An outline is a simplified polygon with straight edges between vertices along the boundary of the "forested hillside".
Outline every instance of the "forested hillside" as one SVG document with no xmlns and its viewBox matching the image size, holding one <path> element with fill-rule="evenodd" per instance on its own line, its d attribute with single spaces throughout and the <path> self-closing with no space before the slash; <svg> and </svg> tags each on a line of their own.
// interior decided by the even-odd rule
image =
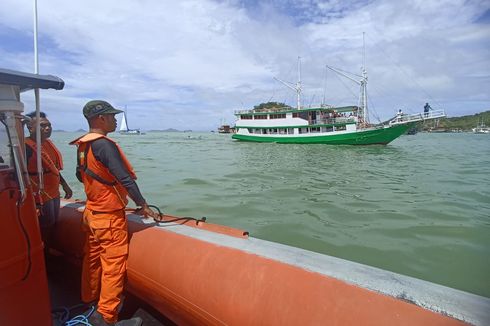
<svg viewBox="0 0 490 326">
<path fill-rule="evenodd" d="M 490 126 L 490 110 L 476 114 L 458 117 L 444 118 L 439 120 L 439 129 L 445 129 L 449 130 L 458 129 L 469 131 L 474 128 L 482 122 L 487 126 Z M 429 128 L 433 126 L 433 122 L 427 122 L 423 129 Z"/>
</svg>

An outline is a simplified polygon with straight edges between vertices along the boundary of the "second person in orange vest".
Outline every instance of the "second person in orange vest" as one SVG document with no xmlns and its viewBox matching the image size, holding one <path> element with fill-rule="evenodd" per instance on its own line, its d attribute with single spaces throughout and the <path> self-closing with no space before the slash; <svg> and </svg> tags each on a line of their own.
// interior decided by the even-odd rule
<svg viewBox="0 0 490 326">
<path fill-rule="evenodd" d="M 52 128 L 51 124 L 44 112 L 40 112 L 40 117 L 39 122 L 40 126 L 41 150 L 41 157 L 43 176 L 43 190 L 39 185 L 39 179 L 37 165 L 36 124 L 37 120 L 35 111 L 26 115 L 29 119 L 27 123 L 27 127 L 30 134 L 25 140 L 26 148 L 26 156 L 28 172 L 35 196 L 37 205 L 40 209 L 39 223 L 46 253 L 48 252 L 53 231 L 59 216 L 60 202 L 60 192 L 59 187 L 61 185 L 65 193 L 64 199 L 72 198 L 72 190 L 62 176 L 60 172 L 63 168 L 63 162 L 61 154 L 57 148 L 50 139 Z"/>
<path fill-rule="evenodd" d="M 107 137 L 108 133 L 115 131 L 117 124 L 115 115 L 124 111 L 115 109 L 112 105 L 105 101 L 95 100 L 87 103 L 83 109 L 83 113 L 89 124 L 89 132 L 70 143 L 77 145 L 77 176 L 84 185 L 87 198 L 83 218 L 84 229 L 86 233 L 86 239 L 82 269 L 82 300 L 87 303 L 97 301 L 97 310 L 88 321 L 93 325 L 112 325 L 118 321 L 118 308 L 121 303 L 121 296 L 123 291 L 128 251 L 128 235 L 125 208 L 128 202 L 128 196 L 140 207 L 135 213 L 149 217 L 158 218 L 157 214 L 149 208 L 136 183 L 136 176 L 132 167 L 120 147 L 111 139 Z M 142 322 L 137 317 L 131 320 L 125 321 L 125 325 L 138 325 Z"/>
</svg>

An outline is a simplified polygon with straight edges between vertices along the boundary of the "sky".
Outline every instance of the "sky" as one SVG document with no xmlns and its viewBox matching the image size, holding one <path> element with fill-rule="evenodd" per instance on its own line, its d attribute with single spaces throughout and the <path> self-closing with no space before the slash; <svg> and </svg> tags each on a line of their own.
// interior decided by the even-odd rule
<svg viewBox="0 0 490 326">
<path fill-rule="evenodd" d="M 444 109 L 449 117 L 473 114 L 490 109 L 490 1 L 438 0 L 351 0 L 244 1 L 236 0 L 114 0 L 94 1 L 38 0 L 38 35 L 39 73 L 58 76 L 66 82 L 62 91 L 41 90 L 41 110 L 46 112 L 55 129 L 72 131 L 88 127 L 81 113 L 86 101 L 102 98 L 118 108 L 127 110 L 129 127 L 147 130 L 174 128 L 179 130 L 212 131 L 222 124 L 234 124 L 236 110 L 249 109 L 263 102 L 274 101 L 296 106 L 296 93 L 279 82 L 274 77 L 293 84 L 298 81 L 298 60 L 301 68 L 302 106 L 317 105 L 322 103 L 337 106 L 358 104 L 359 85 L 327 69 L 326 65 L 359 75 L 364 63 L 368 76 L 368 109 L 371 122 L 383 121 L 393 116 L 400 109 L 408 113 L 421 112 L 426 101 L 435 109 Z M 0 9 L 0 68 L 34 72 L 33 0 L 3 0 Z M 33 90 L 21 95 L 26 112 L 34 110 Z"/>
</svg>

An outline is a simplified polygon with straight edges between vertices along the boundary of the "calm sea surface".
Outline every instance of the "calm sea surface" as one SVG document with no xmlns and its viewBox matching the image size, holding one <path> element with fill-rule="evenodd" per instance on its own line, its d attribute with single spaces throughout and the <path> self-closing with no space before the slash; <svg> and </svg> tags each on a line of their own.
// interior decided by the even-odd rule
<svg viewBox="0 0 490 326">
<path fill-rule="evenodd" d="M 118 141 L 134 166 L 138 176 L 138 184 L 148 202 L 158 206 L 167 214 L 182 216 L 207 217 L 209 222 L 223 224 L 247 230 L 254 237 L 282 243 L 370 265 L 481 295 L 490 297 L 490 135 L 420 133 L 414 136 L 402 136 L 389 145 L 360 147 L 344 146 L 247 143 L 232 141 L 229 135 L 206 133 L 150 133 L 139 136 L 124 136 L 113 133 L 112 137 Z M 75 148 L 67 143 L 81 134 L 58 132 L 51 137 L 65 156 L 65 170 L 63 174 L 75 191 L 74 198 L 85 198 L 82 187 L 75 177 Z"/>
</svg>

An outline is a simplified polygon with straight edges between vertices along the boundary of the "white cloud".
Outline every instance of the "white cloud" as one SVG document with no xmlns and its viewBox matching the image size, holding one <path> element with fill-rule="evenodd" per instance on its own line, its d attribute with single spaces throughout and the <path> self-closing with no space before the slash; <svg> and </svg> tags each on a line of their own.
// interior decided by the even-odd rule
<svg viewBox="0 0 490 326">
<path fill-rule="evenodd" d="M 274 1 L 258 4 L 236 1 L 162 1 L 154 0 L 132 1 L 73 1 L 39 0 L 40 72 L 60 75 L 66 82 L 65 90 L 58 92 L 46 92 L 44 106 L 59 127 L 72 130 L 86 126 L 79 113 L 85 101 L 94 98 L 106 99 L 119 106 L 127 105 L 131 112 L 133 126 L 145 129 L 176 127 L 180 129 L 209 130 L 216 127 L 224 117 L 230 123 L 234 109 L 249 107 L 269 99 L 280 101 L 287 99 L 294 105 L 294 94 L 272 81 L 274 76 L 291 81 L 296 80 L 296 56 L 302 56 L 305 103 L 321 101 L 326 63 L 357 73 L 362 62 L 362 32 L 366 32 L 366 57 L 372 101 L 379 116 L 388 117 L 401 105 L 416 110 L 427 101 L 436 101 L 452 115 L 462 115 L 489 109 L 490 37 L 489 25 L 474 23 L 490 7 L 486 1 L 386 1 Z M 32 72 L 32 3 L 4 0 L 0 9 L 0 66 Z M 347 81 L 341 82 L 330 73 L 327 82 L 327 98 L 337 104 L 356 103 L 357 86 Z M 32 100 L 27 96 L 25 101 L 30 106 Z"/>
</svg>

